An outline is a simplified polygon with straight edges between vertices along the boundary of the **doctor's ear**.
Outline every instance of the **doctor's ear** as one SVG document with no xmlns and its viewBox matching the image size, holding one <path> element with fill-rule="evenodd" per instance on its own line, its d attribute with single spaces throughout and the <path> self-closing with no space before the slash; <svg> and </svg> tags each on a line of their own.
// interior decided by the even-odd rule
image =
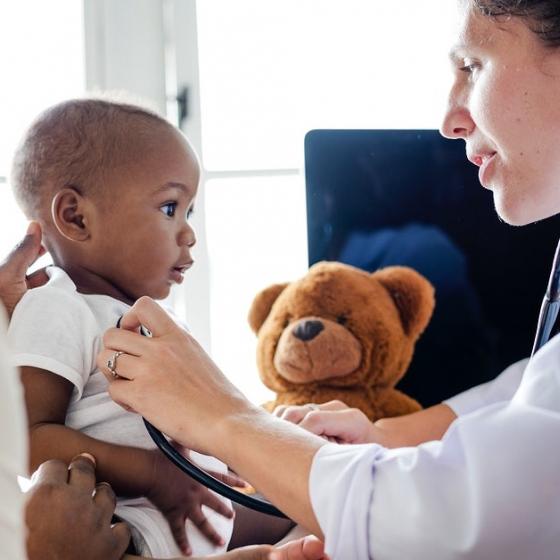
<svg viewBox="0 0 560 560">
<path fill-rule="evenodd" d="M 51 206 L 51 217 L 56 228 L 62 236 L 72 241 L 84 241 L 90 238 L 89 223 L 89 205 L 87 201 L 75 187 L 66 187 L 56 193 Z"/>
</svg>

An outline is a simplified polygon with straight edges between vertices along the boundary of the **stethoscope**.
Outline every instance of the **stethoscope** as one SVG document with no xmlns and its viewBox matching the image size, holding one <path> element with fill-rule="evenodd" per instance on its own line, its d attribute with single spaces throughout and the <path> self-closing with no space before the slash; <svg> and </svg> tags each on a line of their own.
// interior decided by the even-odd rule
<svg viewBox="0 0 560 560">
<path fill-rule="evenodd" d="M 260 512 L 279 517 L 286 518 L 288 517 L 269 502 L 244 494 L 225 484 L 194 464 L 173 447 L 165 436 L 148 421 L 143 419 L 147 430 L 152 439 L 165 456 L 181 470 L 188 475 L 211 490 L 241 505 Z M 546 292 L 541 306 L 535 338 L 531 356 L 549 341 L 553 329 L 560 310 L 560 240 L 555 253 L 552 268 Z M 142 335 L 150 336 L 149 331 L 141 328 Z"/>
<path fill-rule="evenodd" d="M 284 518 L 288 518 L 285 514 L 278 509 L 269 502 L 243 493 L 238 491 L 214 477 L 193 463 L 172 446 L 165 435 L 144 418 L 143 419 L 144 423 L 149 435 L 164 455 L 182 471 L 189 476 L 209 489 L 241 505 L 259 512 L 278 517 Z M 140 333 L 145 336 L 151 337 L 151 333 L 145 327 L 141 326 Z M 120 328 L 120 323 L 121 319 L 119 319 L 116 326 Z"/>
<path fill-rule="evenodd" d="M 549 341 L 552 332 L 560 309 L 560 241 L 559 242 L 555 254 L 548 284 L 546 292 L 541 306 L 537 328 L 533 347 L 531 357 L 543 346 Z"/>
</svg>

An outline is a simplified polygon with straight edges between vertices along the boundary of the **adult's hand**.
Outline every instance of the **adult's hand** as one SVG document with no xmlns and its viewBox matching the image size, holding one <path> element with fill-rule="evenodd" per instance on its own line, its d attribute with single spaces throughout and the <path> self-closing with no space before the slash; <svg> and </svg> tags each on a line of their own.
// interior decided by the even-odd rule
<svg viewBox="0 0 560 560">
<path fill-rule="evenodd" d="M 336 399 L 323 404 L 315 405 L 308 404 L 293 406 L 279 406 L 274 411 L 274 415 L 287 421 L 294 423 L 307 430 L 330 441 L 335 441 L 339 443 L 357 444 L 364 443 L 377 443 L 384 444 L 384 434 L 367 417 L 360 409 L 350 408 L 344 403 Z"/>
<path fill-rule="evenodd" d="M 415 446 L 428 441 L 441 439 L 451 424 L 457 417 L 451 408 L 445 404 L 439 404 L 414 413 L 398 417 L 384 418 L 372 423 L 362 411 L 350 408 L 341 401 L 334 400 L 320 405 L 308 404 L 297 406 L 280 406 L 275 409 L 274 415 L 297 425 L 330 441 L 349 444 L 376 443 L 388 448 Z"/>
<path fill-rule="evenodd" d="M 104 349 L 97 358 L 97 363 L 110 382 L 109 392 L 113 400 L 125 408 L 140 413 L 178 443 L 188 448 L 211 455 L 215 454 L 214 444 L 218 444 L 216 432 L 220 425 L 219 420 L 255 409 L 235 387 L 226 378 L 194 338 L 176 324 L 160 306 L 149 298 L 145 297 L 138 300 L 122 318 L 120 328 L 109 329 L 104 336 Z M 125 353 L 117 358 L 116 370 L 119 377 L 114 377 L 108 367 L 108 362 L 117 351 Z M 136 332 L 141 325 L 145 326 L 153 333 L 151 338 L 139 336 Z"/>
<path fill-rule="evenodd" d="M 211 556 L 212 560 L 328 560 L 328 558 L 324 553 L 324 547 L 323 543 L 314 537 L 310 536 L 305 537 L 288 543 L 278 547 L 274 547 L 270 545 L 254 545 L 241 548 L 223 554 Z M 129 555 L 125 555 L 122 560 L 141 560 L 141 557 Z M 203 559 L 191 557 L 191 560 L 201 560 Z"/>
<path fill-rule="evenodd" d="M 309 535 L 300 539 L 295 540 L 278 547 L 274 547 L 266 545 L 251 546 L 238 549 L 225 554 L 222 556 L 212 557 L 216 560 L 329 560 L 324 551 L 324 545 L 320 540 L 313 536 Z"/>
<path fill-rule="evenodd" d="M 27 548 L 29 560 L 117 560 L 122 557 L 127 547 L 130 537 L 129 529 L 123 522 L 112 526 L 111 521 L 116 502 L 115 494 L 107 483 L 96 484 L 94 463 L 85 455 L 80 455 L 68 466 L 60 461 L 49 461 L 40 466 L 34 475 L 26 509 L 26 521 L 28 529 Z"/>
<path fill-rule="evenodd" d="M 10 317 L 13 310 L 28 289 L 44 284 L 48 278 L 44 270 L 37 271 L 28 277 L 26 275 L 28 268 L 46 251 L 41 244 L 42 233 L 38 223 L 32 222 L 29 226 L 26 235 L 23 239 L 0 265 L 0 300 L 4 305 Z"/>
<path fill-rule="evenodd" d="M 109 381 L 109 392 L 112 398 L 123 407 L 141 414 L 178 443 L 190 449 L 218 457 L 292 519 L 320 538 L 322 534 L 310 502 L 309 493 L 309 476 L 313 459 L 316 453 L 325 443 L 322 439 L 286 422 L 282 422 L 251 403 L 229 382 L 196 341 L 173 321 L 157 303 L 145 297 L 138 300 L 122 318 L 120 329 L 110 329 L 104 336 L 104 348 L 98 356 L 97 363 Z M 152 332 L 152 337 L 143 337 L 136 332 L 142 324 Z M 283 463 L 282 476 L 278 471 L 278 460 Z"/>
</svg>

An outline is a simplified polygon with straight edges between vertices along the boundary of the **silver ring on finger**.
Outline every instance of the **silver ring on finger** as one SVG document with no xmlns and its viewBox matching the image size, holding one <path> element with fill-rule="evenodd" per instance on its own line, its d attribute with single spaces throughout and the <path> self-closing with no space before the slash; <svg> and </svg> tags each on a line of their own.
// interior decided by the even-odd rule
<svg viewBox="0 0 560 560">
<path fill-rule="evenodd" d="M 120 377 L 116 370 L 117 366 L 117 361 L 120 356 L 126 353 L 122 351 L 118 351 L 114 353 L 112 357 L 107 360 L 107 367 L 110 372 L 115 379 L 119 379 Z"/>
</svg>

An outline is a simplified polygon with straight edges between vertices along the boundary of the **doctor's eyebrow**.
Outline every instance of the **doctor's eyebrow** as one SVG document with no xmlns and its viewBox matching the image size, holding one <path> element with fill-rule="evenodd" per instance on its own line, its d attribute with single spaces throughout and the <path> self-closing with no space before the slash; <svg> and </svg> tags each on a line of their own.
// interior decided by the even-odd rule
<svg viewBox="0 0 560 560">
<path fill-rule="evenodd" d="M 464 57 L 465 50 L 465 46 L 463 44 L 459 44 L 452 47 L 448 54 L 448 59 L 449 57 L 450 61 L 455 63 L 461 61 Z"/>
</svg>

